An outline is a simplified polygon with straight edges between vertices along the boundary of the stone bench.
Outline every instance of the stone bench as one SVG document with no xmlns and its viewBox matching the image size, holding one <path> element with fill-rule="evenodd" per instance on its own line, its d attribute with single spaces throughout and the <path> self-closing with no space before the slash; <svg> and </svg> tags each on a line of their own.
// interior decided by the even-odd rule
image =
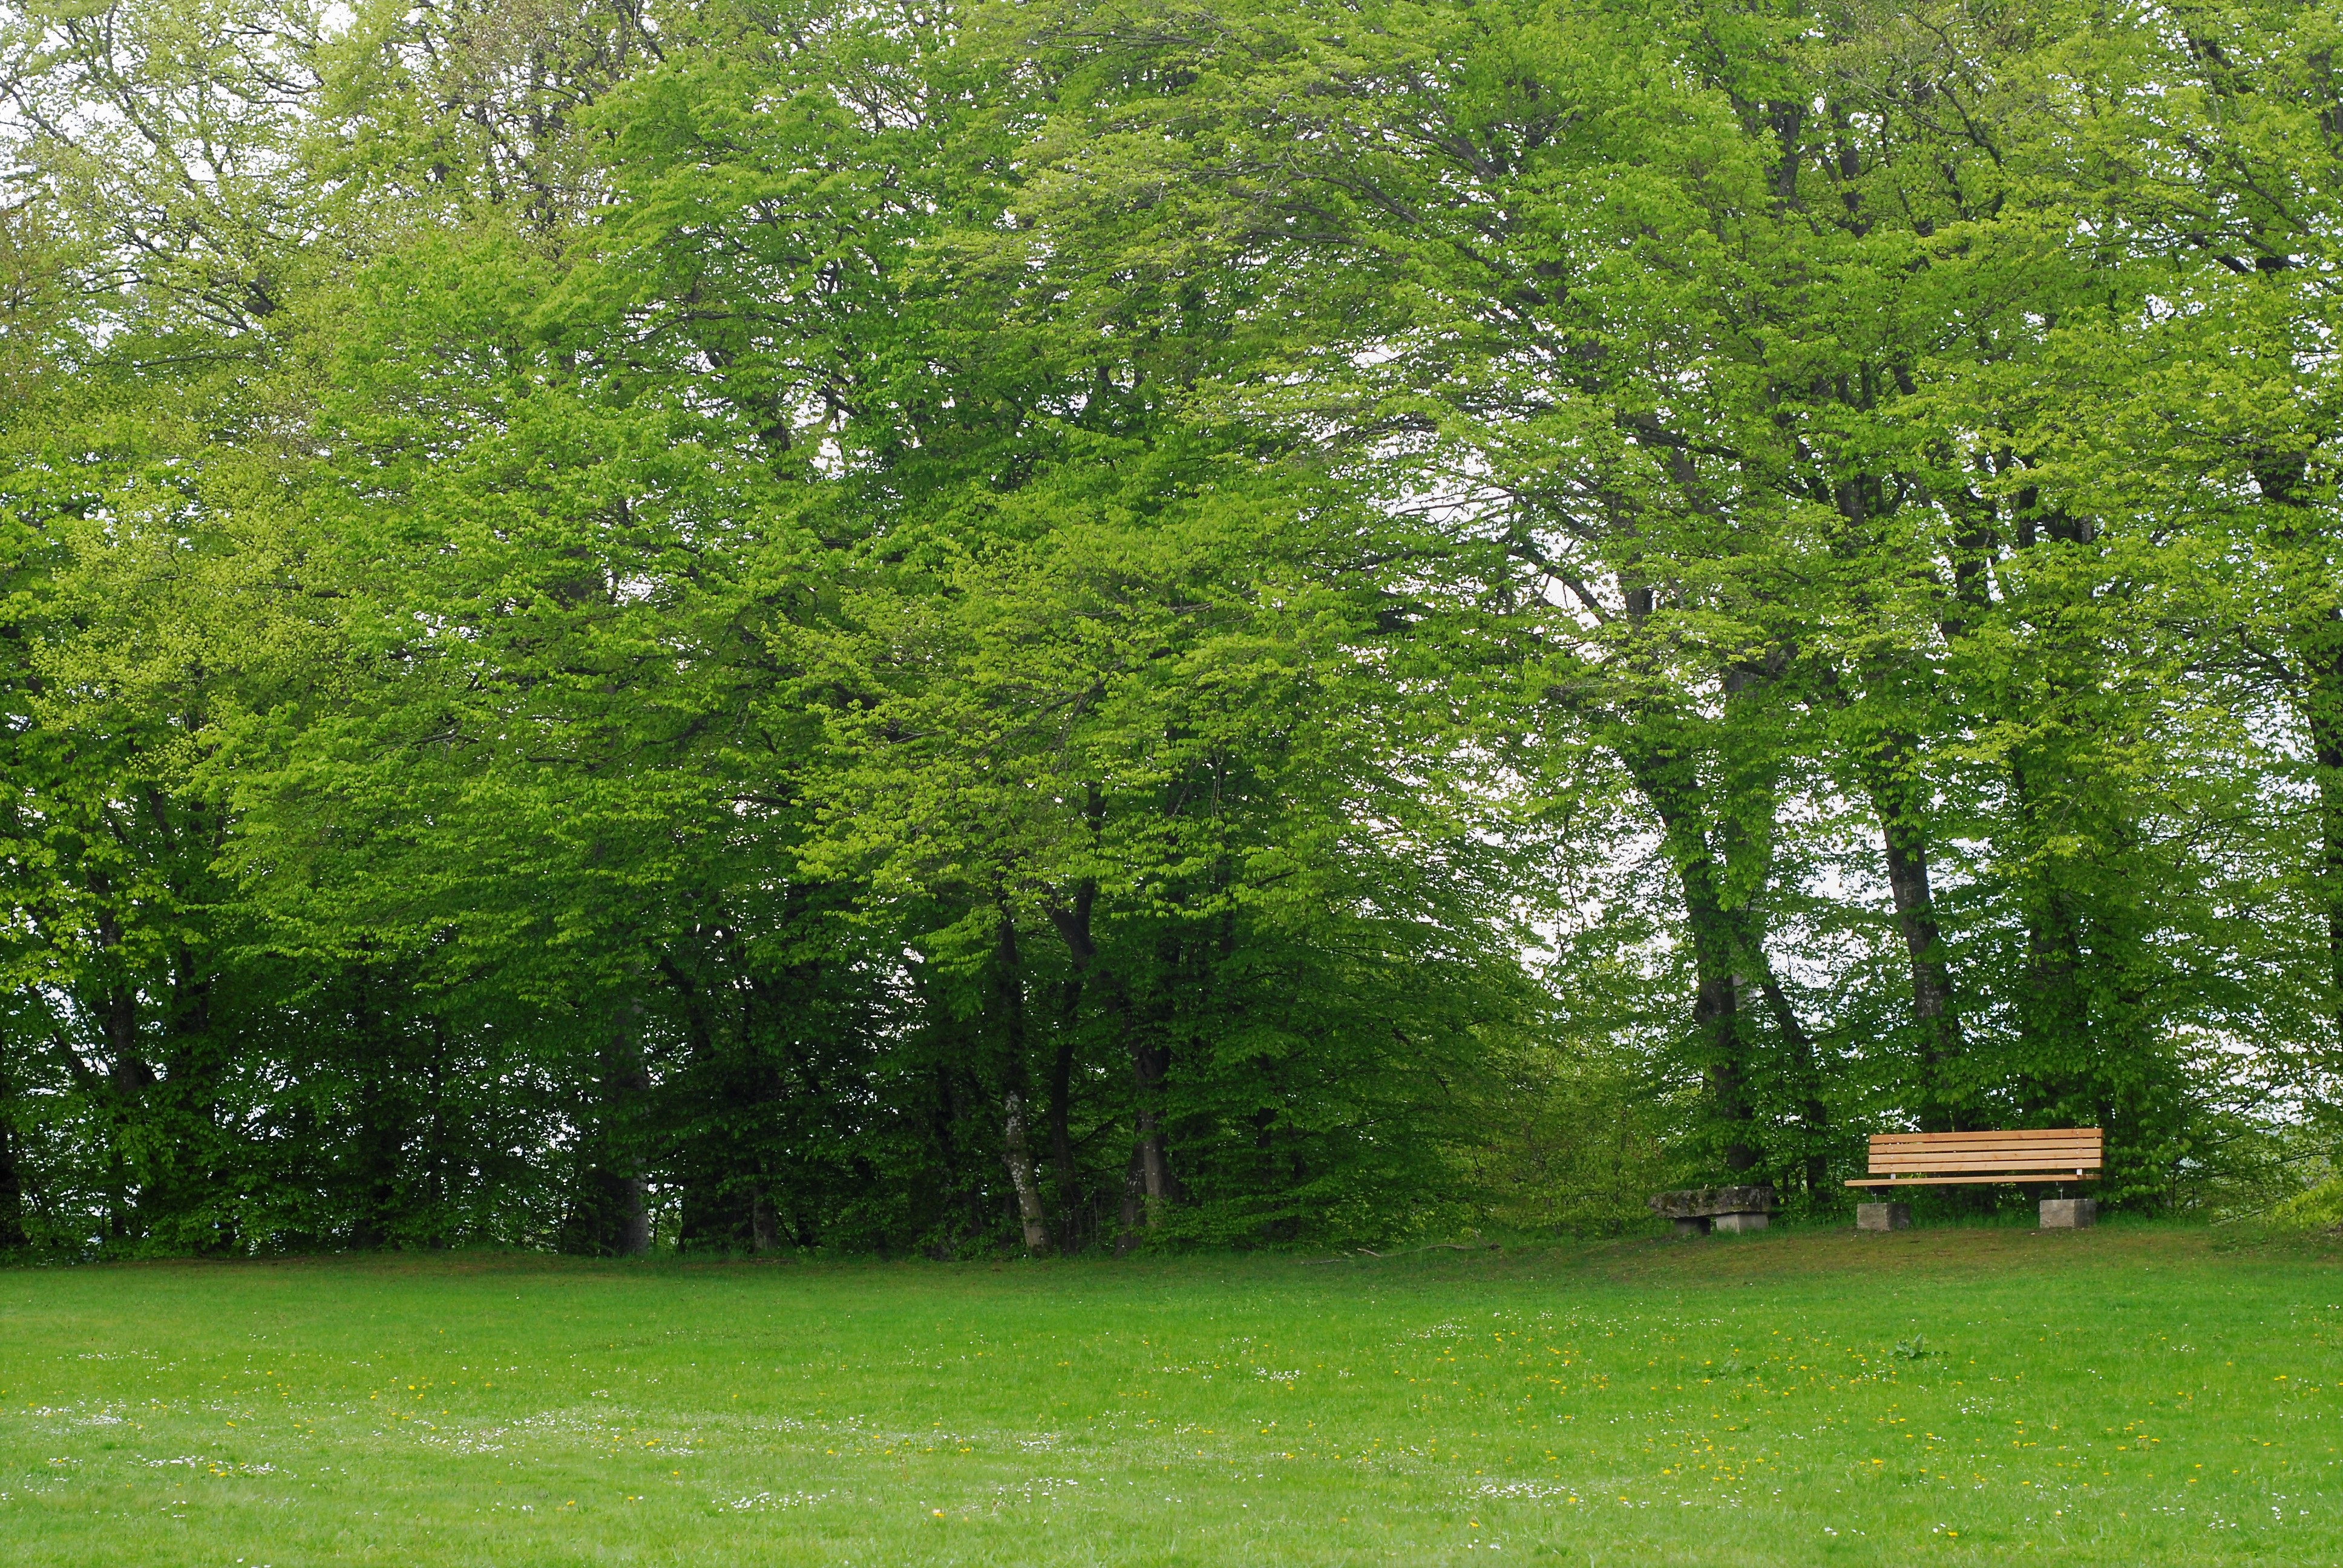
<svg viewBox="0 0 2343 1568">
<path fill-rule="evenodd" d="M 1775 1191 L 1770 1186 L 1746 1185 L 1677 1191 L 1654 1194 L 1646 1202 L 1654 1212 L 1672 1221 L 1678 1236 L 1704 1235 L 1711 1231 L 1743 1232 L 1765 1230 L 1775 1205 Z"/>
</svg>

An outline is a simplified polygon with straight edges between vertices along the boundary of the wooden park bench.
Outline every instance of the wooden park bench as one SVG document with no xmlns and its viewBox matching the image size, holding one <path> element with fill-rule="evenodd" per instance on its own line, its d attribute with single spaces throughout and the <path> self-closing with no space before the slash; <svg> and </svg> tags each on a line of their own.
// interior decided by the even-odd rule
<svg viewBox="0 0 2343 1568">
<path fill-rule="evenodd" d="M 1869 1140 L 1869 1176 L 1846 1182 L 1851 1187 L 1875 1189 L 1983 1183 L 2061 1182 L 2098 1180 L 2103 1161 L 2103 1132 L 2101 1128 L 1875 1134 Z M 2096 1202 L 2090 1199 L 2053 1199 L 2041 1201 L 2040 1223 L 2045 1229 L 2087 1227 L 2096 1221 Z M 1881 1231 L 1905 1228 L 1909 1222 L 1906 1206 L 1894 1201 L 1858 1204 L 1858 1229 Z"/>
</svg>

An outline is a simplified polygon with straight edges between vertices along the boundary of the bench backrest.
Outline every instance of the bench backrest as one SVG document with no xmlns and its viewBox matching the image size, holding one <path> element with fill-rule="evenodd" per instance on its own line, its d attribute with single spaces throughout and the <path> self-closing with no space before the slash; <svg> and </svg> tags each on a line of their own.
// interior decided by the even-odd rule
<svg viewBox="0 0 2343 1568">
<path fill-rule="evenodd" d="M 2056 1174 L 2098 1171 L 2103 1161 L 2103 1133 L 2100 1128 L 1950 1132 L 1889 1133 L 1873 1135 L 1869 1141 L 1870 1171 L 1873 1176 L 1989 1174 L 2006 1172 Z"/>
</svg>

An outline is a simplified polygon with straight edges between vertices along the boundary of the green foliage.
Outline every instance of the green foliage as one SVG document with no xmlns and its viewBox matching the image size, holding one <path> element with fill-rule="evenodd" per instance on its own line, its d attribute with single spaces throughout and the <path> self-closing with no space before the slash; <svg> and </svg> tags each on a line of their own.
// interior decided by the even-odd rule
<svg viewBox="0 0 2343 1568">
<path fill-rule="evenodd" d="M 2268 1211 L 2268 1222 L 2281 1229 L 2332 1232 L 2343 1228 L 2343 1179 L 2330 1178 L 2289 1197 Z"/>
<path fill-rule="evenodd" d="M 2343 616 L 2335 574 L 2334 19 L 2318 7 L 1727 12 L 1697 4 L 997 5 L 902 14 L 810 0 L 429 8 L 156 1 L 10 17 L 9 191 L 0 206 L 0 965 L 7 982 L 0 1243 L 70 1254 L 458 1245 L 974 1252 L 1380 1240 L 1474 1224 L 1614 1231 L 1667 1183 L 1765 1179 L 1795 1213 L 1835 1212 L 1866 1132 L 1892 1126 L 2104 1125 L 2111 1201 L 2152 1210 L 2232 1201 L 2288 1129 L 2325 1113 L 2343 1033 Z"/>
<path fill-rule="evenodd" d="M 1512 1065 L 1506 1091 L 1483 1136 L 1478 1180 L 1490 1193 L 1490 1215 L 1497 1223 L 1521 1233 L 1600 1236 L 1640 1232 L 1653 1222 L 1645 1200 L 1653 1193 L 1695 1183 L 1701 1166 L 1677 1142 L 1693 1109 L 1655 1092 L 1649 1068 L 1592 1046 L 1567 1051 L 1547 1045 L 1523 1053 Z"/>
</svg>

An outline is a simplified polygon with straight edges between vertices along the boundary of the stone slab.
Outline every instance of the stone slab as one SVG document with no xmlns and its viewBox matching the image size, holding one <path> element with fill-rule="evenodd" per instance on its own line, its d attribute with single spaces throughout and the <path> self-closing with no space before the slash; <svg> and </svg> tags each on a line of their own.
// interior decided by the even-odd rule
<svg viewBox="0 0 2343 1568">
<path fill-rule="evenodd" d="M 2044 1230 L 2089 1228 L 2096 1223 L 2097 1201 L 2093 1199 L 2042 1199 L 2039 1204 L 2039 1228 Z"/>
<path fill-rule="evenodd" d="M 1775 1207 L 1775 1189 L 1765 1185 L 1738 1185 L 1662 1192 L 1648 1198 L 1647 1204 L 1656 1213 L 1672 1220 L 1742 1213 L 1769 1214 Z"/>
<path fill-rule="evenodd" d="M 1856 1207 L 1856 1225 L 1859 1231 L 1886 1231 L 1910 1229 L 1911 1220 L 1909 1205 L 1903 1202 L 1880 1201 L 1876 1202 L 1859 1202 Z"/>
</svg>

